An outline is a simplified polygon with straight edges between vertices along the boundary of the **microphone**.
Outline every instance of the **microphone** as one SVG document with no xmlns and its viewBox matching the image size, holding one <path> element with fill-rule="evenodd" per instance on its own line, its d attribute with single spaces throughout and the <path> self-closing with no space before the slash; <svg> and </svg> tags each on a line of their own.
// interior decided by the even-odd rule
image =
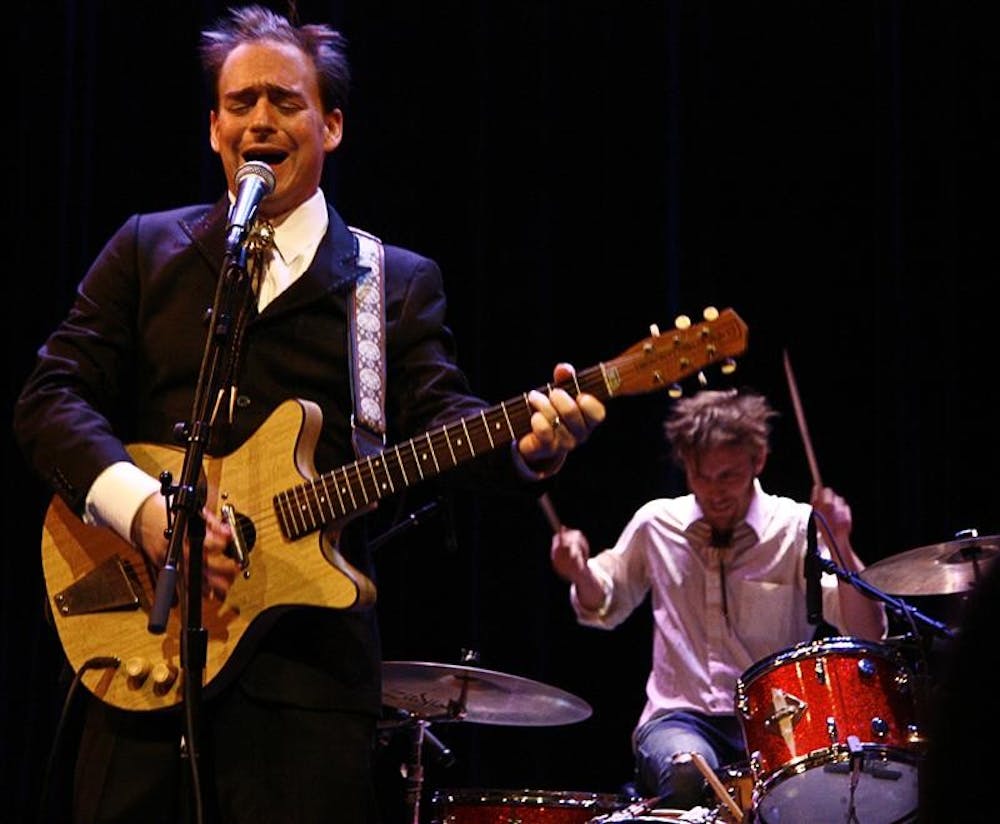
<svg viewBox="0 0 1000 824">
<path fill-rule="evenodd" d="M 274 191 L 276 182 L 275 173 L 266 163 L 259 161 L 248 161 L 239 167 L 235 175 L 237 190 L 235 201 L 230 211 L 226 233 L 227 251 L 232 252 L 244 243 L 255 218 L 260 202 Z"/>
<path fill-rule="evenodd" d="M 821 577 L 822 567 L 818 546 L 815 510 L 810 513 L 807 531 L 807 550 L 804 565 L 807 619 L 810 624 L 817 625 L 823 622 Z"/>
</svg>

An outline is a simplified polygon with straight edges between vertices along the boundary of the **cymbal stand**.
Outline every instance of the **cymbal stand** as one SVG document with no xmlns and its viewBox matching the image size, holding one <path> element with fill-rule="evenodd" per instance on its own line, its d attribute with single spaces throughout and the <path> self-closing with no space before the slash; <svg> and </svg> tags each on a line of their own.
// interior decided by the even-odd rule
<svg viewBox="0 0 1000 824">
<path fill-rule="evenodd" d="M 423 719 L 415 719 L 413 726 L 410 761 L 407 766 L 406 773 L 406 799 L 407 807 L 411 814 L 411 824 L 420 824 L 420 807 L 422 790 L 424 778 L 423 755 L 422 751 L 426 728 L 430 723 Z"/>
<path fill-rule="evenodd" d="M 451 766 L 455 759 L 451 750 L 428 729 L 435 720 L 456 720 L 450 714 L 444 717 L 432 718 L 409 713 L 404 710 L 396 710 L 399 717 L 383 726 L 397 729 L 404 726 L 411 729 L 409 761 L 404 765 L 406 782 L 405 798 L 411 824 L 420 824 L 420 809 L 424 780 L 424 748 L 426 743 L 430 744 L 438 760 L 446 767 Z"/>
</svg>

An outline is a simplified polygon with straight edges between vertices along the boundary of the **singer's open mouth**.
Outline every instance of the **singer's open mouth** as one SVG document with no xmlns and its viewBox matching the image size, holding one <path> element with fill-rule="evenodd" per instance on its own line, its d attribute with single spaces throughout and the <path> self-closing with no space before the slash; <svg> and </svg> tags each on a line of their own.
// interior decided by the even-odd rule
<svg viewBox="0 0 1000 824">
<path fill-rule="evenodd" d="M 268 152 L 266 151 L 252 151 L 244 154 L 243 157 L 244 161 L 258 161 L 266 163 L 271 166 L 277 165 L 284 161 L 287 157 L 287 152 L 279 151 Z"/>
</svg>

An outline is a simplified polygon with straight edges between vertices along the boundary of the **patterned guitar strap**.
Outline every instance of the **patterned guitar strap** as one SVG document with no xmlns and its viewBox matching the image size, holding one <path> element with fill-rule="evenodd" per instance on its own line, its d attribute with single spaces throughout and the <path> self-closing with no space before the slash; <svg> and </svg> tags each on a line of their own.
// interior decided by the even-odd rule
<svg viewBox="0 0 1000 824">
<path fill-rule="evenodd" d="M 372 456 L 382 451 L 385 445 L 386 429 L 384 405 L 386 377 L 385 356 L 385 325 L 384 248 L 379 238 L 355 227 L 350 227 L 358 242 L 358 264 L 368 270 L 357 280 L 351 299 L 349 347 L 353 389 L 352 440 L 356 455 L 360 458 Z"/>
</svg>

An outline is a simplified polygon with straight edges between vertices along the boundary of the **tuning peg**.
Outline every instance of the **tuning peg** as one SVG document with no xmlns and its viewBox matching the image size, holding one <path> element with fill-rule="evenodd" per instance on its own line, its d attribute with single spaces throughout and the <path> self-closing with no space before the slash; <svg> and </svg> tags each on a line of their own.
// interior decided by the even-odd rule
<svg viewBox="0 0 1000 824">
<path fill-rule="evenodd" d="M 722 363 L 719 370 L 725 375 L 731 375 L 737 370 L 737 364 L 734 358 L 728 356 Z"/>
<path fill-rule="evenodd" d="M 699 371 L 697 375 L 697 379 L 700 386 L 704 388 L 708 385 L 708 381 L 703 371 Z"/>
<path fill-rule="evenodd" d="M 653 323 L 654 324 L 650 324 L 650 334 L 655 337 L 660 337 L 660 332 L 659 328 L 657 324 Z"/>
<path fill-rule="evenodd" d="M 668 389 L 668 393 L 669 397 L 673 399 L 677 399 L 683 396 L 683 390 L 679 383 L 673 383 Z"/>
<path fill-rule="evenodd" d="M 679 330 L 685 330 L 691 327 L 691 321 L 689 317 L 685 315 L 679 315 L 675 320 L 675 328 Z"/>
<path fill-rule="evenodd" d="M 719 316 L 719 312 L 716 307 L 712 306 L 707 306 L 703 311 L 703 318 L 707 321 L 713 321 L 717 320 Z"/>
</svg>

